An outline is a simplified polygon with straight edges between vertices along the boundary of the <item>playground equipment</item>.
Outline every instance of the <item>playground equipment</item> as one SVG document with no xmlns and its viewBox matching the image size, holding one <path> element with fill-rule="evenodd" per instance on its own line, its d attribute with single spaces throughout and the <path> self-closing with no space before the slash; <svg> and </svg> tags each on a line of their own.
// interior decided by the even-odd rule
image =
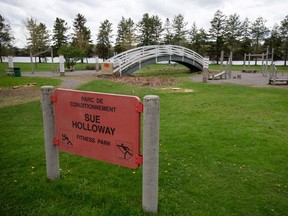
<svg viewBox="0 0 288 216">
<path fill-rule="evenodd" d="M 234 51 L 230 51 L 230 54 L 226 63 L 226 67 L 224 71 L 223 68 L 224 52 L 225 51 L 221 51 L 220 64 L 220 72 L 214 75 L 209 76 L 209 80 L 225 79 L 230 78 L 231 78 L 232 74 L 231 70 L 232 66 L 233 52 Z"/>
<path fill-rule="evenodd" d="M 33 57 L 36 57 L 42 54 L 47 52 L 51 52 L 52 69 L 52 72 L 54 72 L 54 68 L 53 53 L 53 48 L 51 47 L 48 49 L 35 54 L 32 54 L 32 52 L 30 49 L 30 55 L 31 67 L 31 71 L 33 75 L 34 73 L 34 68 Z M 35 61 L 36 63 L 36 60 Z"/>
<path fill-rule="evenodd" d="M 275 64 L 271 64 L 270 73 L 269 84 L 273 84 L 273 85 L 285 83 L 285 81 L 287 85 L 288 83 L 288 75 L 287 78 L 284 78 L 284 74 L 282 72 L 282 78 L 279 78 Z"/>
<path fill-rule="evenodd" d="M 268 60 L 271 60 L 271 66 L 273 61 L 274 55 L 274 48 L 272 48 L 271 54 L 269 51 L 269 47 L 267 47 L 266 54 L 262 53 L 263 54 L 250 54 L 250 52 L 247 56 L 246 52 L 244 55 L 244 61 L 243 68 L 242 72 L 252 73 L 256 73 L 258 71 L 255 69 L 251 68 L 251 63 L 250 65 L 251 58 L 252 58 L 256 59 L 256 63 L 259 56 L 259 59 L 261 56 L 262 66 L 262 72 L 263 76 L 267 76 L 268 70 Z M 246 65 L 247 57 L 248 57 L 248 69 L 246 69 Z M 265 59 L 266 63 L 265 65 L 264 61 Z M 270 59 L 269 57 L 270 55 Z"/>
</svg>

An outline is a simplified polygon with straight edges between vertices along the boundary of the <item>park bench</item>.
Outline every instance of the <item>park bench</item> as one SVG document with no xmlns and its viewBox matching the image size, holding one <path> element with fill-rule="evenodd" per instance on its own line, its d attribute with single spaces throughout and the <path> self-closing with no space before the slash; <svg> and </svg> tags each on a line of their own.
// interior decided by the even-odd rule
<svg viewBox="0 0 288 216">
<path fill-rule="evenodd" d="M 10 69 L 4 69 L 5 74 L 9 75 L 10 76 L 14 76 L 14 69 L 12 68 L 8 68 Z"/>
<path fill-rule="evenodd" d="M 270 78 L 269 80 L 269 84 L 273 84 L 274 85 L 278 83 L 281 83 L 286 82 L 288 85 L 288 78 L 286 79 L 281 79 L 277 78 L 277 79 Z"/>
<path fill-rule="evenodd" d="M 223 77 L 226 73 L 227 72 L 223 71 L 219 73 L 211 76 L 210 75 L 209 80 L 222 79 L 223 79 Z"/>
<path fill-rule="evenodd" d="M 242 72 L 245 73 L 256 73 L 258 71 L 254 69 L 253 70 L 249 70 L 243 69 Z"/>
</svg>

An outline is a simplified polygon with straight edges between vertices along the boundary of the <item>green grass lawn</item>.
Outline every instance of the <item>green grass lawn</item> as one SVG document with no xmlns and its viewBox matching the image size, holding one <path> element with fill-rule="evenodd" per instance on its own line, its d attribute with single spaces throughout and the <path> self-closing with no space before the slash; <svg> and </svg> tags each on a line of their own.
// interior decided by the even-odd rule
<svg viewBox="0 0 288 216">
<path fill-rule="evenodd" d="M 213 85 L 201 83 L 194 83 L 186 80 L 184 71 L 183 79 L 173 86 L 194 90 L 189 93 L 175 93 L 158 88 L 140 87 L 104 80 L 95 80 L 81 87 L 82 90 L 133 95 L 143 97 L 150 94 L 159 95 L 161 102 L 159 192 L 159 215 L 282 215 L 287 215 L 288 204 L 288 153 L 287 149 L 288 113 L 288 91 L 284 89 L 266 88 L 254 88 L 229 84 L 225 85 Z M 82 157 L 60 152 L 61 179 L 53 182 L 47 181 L 46 174 L 41 105 L 38 101 L 0 109 L 0 161 L 1 176 L 0 181 L 0 215 L 78 215 L 142 215 L 142 167 L 136 170 L 132 170 Z"/>
<path fill-rule="evenodd" d="M 144 67 L 141 71 L 151 72 L 152 71 L 158 70 L 160 71 L 164 69 L 167 72 L 171 72 L 176 70 L 180 70 L 184 71 L 185 70 L 189 71 L 188 70 L 187 68 L 179 64 L 175 67 L 172 65 L 154 64 L 147 67 Z M 37 67 L 34 63 L 34 70 L 35 72 L 48 71 L 52 71 L 52 64 L 50 63 L 37 63 Z M 23 72 L 31 72 L 31 63 L 14 63 L 14 67 L 20 67 L 22 73 Z M 95 66 L 95 64 L 89 63 L 90 64 L 85 63 L 81 64 L 82 63 L 77 63 L 75 66 L 75 70 L 86 70 L 86 67 L 93 66 Z M 4 62 L 6 63 L 0 63 L 0 74 L 3 73 L 4 69 L 8 69 L 8 63 Z M 288 72 L 288 66 L 277 66 L 278 73 L 279 72 Z M 243 65 L 232 65 L 232 70 L 236 71 L 240 71 L 243 69 Z M 212 64 L 208 66 L 210 70 L 219 70 L 220 66 L 221 65 Z M 258 66 L 251 65 L 251 70 L 254 69 L 261 72 L 262 70 L 262 66 L 260 65 L 256 65 Z M 58 63 L 54 63 L 54 69 L 59 68 L 59 64 Z M 268 65 L 268 71 L 270 71 L 270 67 Z M 248 66 L 246 66 L 246 69 L 248 69 Z M 148 73 L 149 76 L 152 73 Z M 226 66 L 224 65 L 224 70 Z"/>
<path fill-rule="evenodd" d="M 52 63 L 36 63 L 38 64 L 34 64 L 34 72 L 51 71 L 53 70 L 52 65 Z M 23 72 L 31 72 L 32 70 L 31 63 L 23 63 L 15 62 L 14 65 L 14 67 L 19 67 L 22 73 Z M 77 63 L 75 66 L 75 70 L 86 70 L 86 67 L 89 66 L 95 66 L 95 64 L 90 64 L 85 63 L 81 64 L 82 63 Z M 6 62 L 4 63 L 0 63 L 0 73 L 3 73 L 4 69 L 8 69 L 8 63 Z M 54 63 L 53 68 L 54 66 L 54 71 L 57 71 L 57 68 L 59 71 L 59 63 Z"/>
<path fill-rule="evenodd" d="M 39 88 L 42 86 L 47 85 L 58 86 L 61 82 L 61 80 L 54 78 L 50 78 L 44 77 L 46 78 L 34 77 L 14 77 L 6 75 L 4 75 L 0 77 L 0 87 L 2 87 L 6 88 L 14 86 L 23 85 L 31 83 L 36 83 L 38 88 Z"/>
</svg>

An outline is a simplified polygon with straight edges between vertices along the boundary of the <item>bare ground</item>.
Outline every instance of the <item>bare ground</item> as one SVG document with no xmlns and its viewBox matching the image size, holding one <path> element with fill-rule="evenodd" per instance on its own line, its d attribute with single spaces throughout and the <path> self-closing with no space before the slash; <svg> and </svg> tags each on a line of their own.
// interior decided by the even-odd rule
<svg viewBox="0 0 288 216">
<path fill-rule="evenodd" d="M 227 79 L 212 80 L 208 80 L 208 83 L 215 84 L 219 84 L 228 83 L 246 85 L 254 87 L 263 87 L 284 88 L 288 89 L 288 85 L 286 83 L 274 85 L 269 85 L 269 74 L 255 73 L 246 73 L 235 71 L 234 70 L 231 74 L 231 78 Z M 202 82 L 203 78 L 203 74 L 195 74 L 189 78 L 195 82 Z M 283 78 L 287 79 L 288 77 L 287 72 L 286 74 L 278 73 L 278 78 Z M 209 75 L 215 74 L 215 71 L 214 73 L 210 73 Z"/>
</svg>

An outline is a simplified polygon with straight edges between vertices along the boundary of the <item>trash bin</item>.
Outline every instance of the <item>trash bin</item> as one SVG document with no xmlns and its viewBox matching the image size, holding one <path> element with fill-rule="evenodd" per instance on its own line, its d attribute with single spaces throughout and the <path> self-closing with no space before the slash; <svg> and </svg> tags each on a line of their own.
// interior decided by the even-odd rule
<svg viewBox="0 0 288 216">
<path fill-rule="evenodd" d="M 21 77 L 21 72 L 20 68 L 17 67 L 17 69 L 15 66 L 14 71 L 14 76 L 17 77 Z"/>
</svg>

